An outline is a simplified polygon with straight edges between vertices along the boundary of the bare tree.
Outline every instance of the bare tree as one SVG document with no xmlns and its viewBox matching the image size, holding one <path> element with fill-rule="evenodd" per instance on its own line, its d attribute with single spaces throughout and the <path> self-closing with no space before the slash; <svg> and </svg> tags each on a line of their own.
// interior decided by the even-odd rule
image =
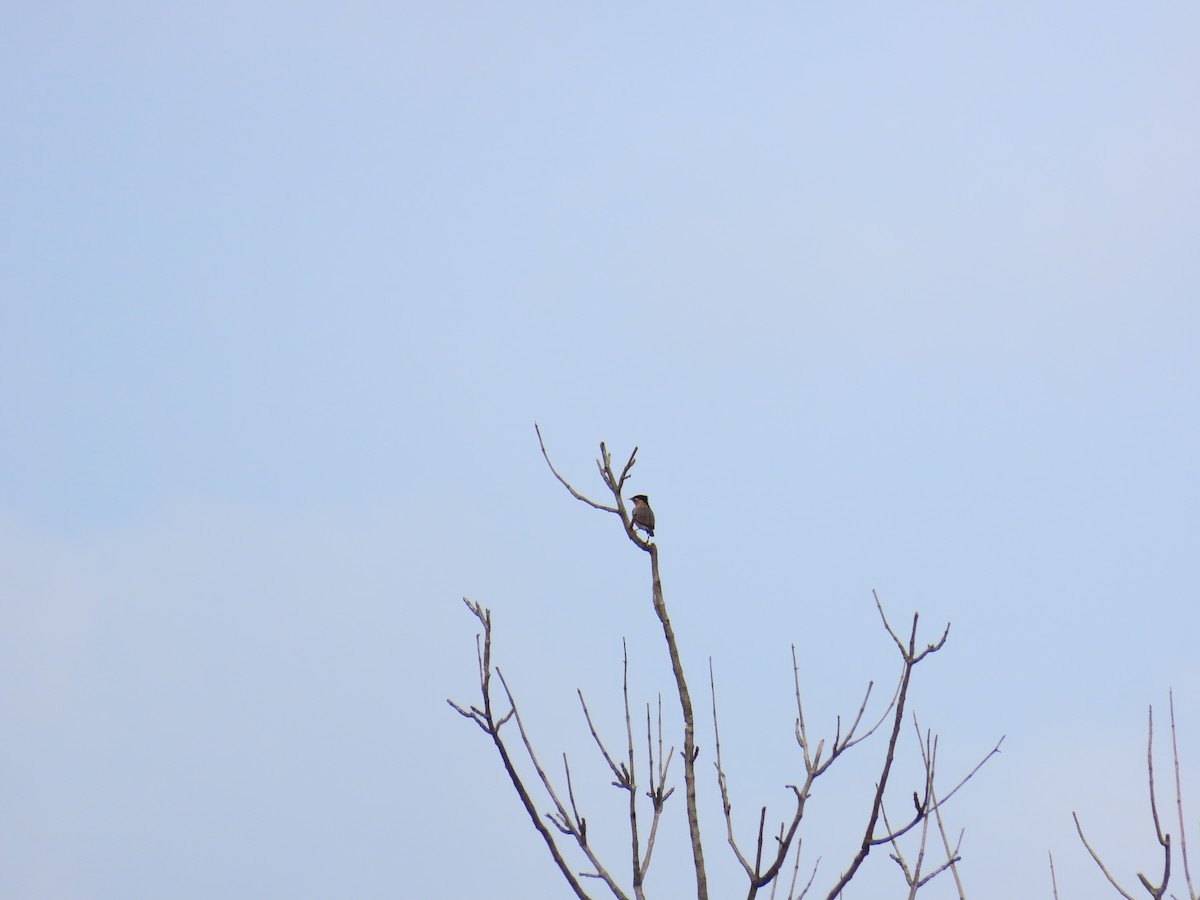
<svg viewBox="0 0 1200 900">
<path fill-rule="evenodd" d="M 923 736 L 913 717 L 924 770 L 919 789 L 912 792 L 913 812 L 893 828 L 884 809 L 915 666 L 944 647 L 949 635 L 949 623 L 935 642 L 918 644 L 918 614 L 904 639 L 891 627 L 877 594 L 873 597 L 883 625 L 901 657 L 901 674 L 891 700 L 873 725 L 860 732 L 874 685 L 869 683 L 858 711 L 843 734 L 840 716 L 826 755 L 826 740 L 811 741 L 805 720 L 795 648 L 792 657 L 796 705 L 795 738 L 803 754 L 804 780 L 786 787 L 794 796 L 795 809 L 769 841 L 766 830 L 767 806 L 759 812 L 752 861 L 736 839 L 728 779 L 721 753 L 716 681 L 711 658 L 710 671 L 716 779 L 724 813 L 727 843 L 747 878 L 747 900 L 754 900 L 768 885 L 773 899 L 790 852 L 794 858 L 787 900 L 805 898 L 816 877 L 819 859 L 799 895 L 795 892 L 801 866 L 799 830 L 813 783 L 849 750 L 867 740 L 888 720 L 892 724 L 861 839 L 828 891 L 827 900 L 840 896 L 875 846 L 888 845 L 903 874 L 910 898 L 942 871 L 952 871 L 961 898 L 965 896 L 957 867 L 962 837 L 951 847 L 940 808 L 999 750 L 1003 737 L 970 772 L 941 798 L 934 787 L 938 739 L 928 731 Z M 567 803 L 539 761 L 510 688 L 499 668 L 493 669 L 504 691 L 506 711 L 496 715 L 492 694 L 492 614 L 477 603 L 464 600 L 484 630 L 477 646 L 481 703 L 467 707 L 449 700 L 451 706 L 489 735 L 529 817 L 576 896 L 589 898 L 584 886 L 589 879 L 600 882 L 619 900 L 629 898 L 621 883 L 601 861 L 588 837 L 587 819 L 578 811 L 568 759 L 562 756 Z M 666 605 L 659 569 L 659 547 L 638 533 L 622 494 L 636 461 L 636 446 L 618 475 L 604 442 L 596 466 L 613 502 L 600 503 L 585 496 L 560 475 L 548 456 L 540 430 L 535 424 L 542 455 L 555 478 L 582 504 L 618 516 L 628 539 L 649 557 L 653 607 L 662 627 L 682 716 L 685 802 L 697 899 L 707 900 L 709 891 L 697 804 L 695 713 L 678 645 Z M 663 752 L 662 703 L 658 703 L 656 768 L 654 727 L 649 705 L 646 720 L 647 774 L 651 821 L 644 847 L 640 838 L 639 805 L 626 651 L 624 663 L 625 752 L 619 760 L 601 739 L 581 691 L 579 697 L 588 728 L 617 788 L 629 793 L 630 881 L 633 898 L 645 900 L 644 885 L 662 812 L 674 789 L 667 786 L 674 746 Z M 514 722 L 524 750 L 552 808 L 542 817 L 501 731 L 510 720 Z M 928 867 L 926 853 L 931 817 L 941 837 L 945 860 Z M 590 866 L 586 871 L 575 872 L 553 833 L 571 840 Z M 910 865 L 901 849 L 901 840 L 920 825 L 916 861 Z"/>
<path fill-rule="evenodd" d="M 1157 806 L 1154 775 L 1153 740 L 1154 733 L 1153 710 L 1151 705 L 1148 715 L 1148 736 L 1147 759 L 1149 797 L 1155 836 L 1163 851 L 1163 869 L 1160 881 L 1156 886 L 1144 873 L 1137 873 L 1138 880 L 1147 893 L 1155 900 L 1165 897 L 1171 874 L 1172 860 L 1172 836 L 1163 831 Z M 1169 708 L 1175 781 L 1175 796 L 1179 827 L 1179 853 L 1183 864 L 1188 898 L 1192 900 L 1200 900 L 1200 896 L 1193 888 L 1186 841 L 1179 759 L 1176 735 L 1176 726 L 1172 690 L 1169 694 Z M 1110 884 L 1121 896 L 1131 900 L 1136 899 L 1119 884 L 1085 836 L 1077 813 L 1073 813 L 1076 829 L 1082 843 Z M 1053 863 L 1051 859 L 1051 869 L 1053 877 Z"/>
</svg>

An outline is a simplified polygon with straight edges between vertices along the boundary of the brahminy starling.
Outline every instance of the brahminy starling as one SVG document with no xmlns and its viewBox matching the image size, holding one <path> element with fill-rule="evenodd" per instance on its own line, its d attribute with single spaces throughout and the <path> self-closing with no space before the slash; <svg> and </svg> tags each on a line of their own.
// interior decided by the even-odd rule
<svg viewBox="0 0 1200 900">
<path fill-rule="evenodd" d="M 631 516 L 634 529 L 643 529 L 648 537 L 654 537 L 655 516 L 648 503 L 648 497 L 642 493 L 631 498 L 634 505 Z"/>
</svg>

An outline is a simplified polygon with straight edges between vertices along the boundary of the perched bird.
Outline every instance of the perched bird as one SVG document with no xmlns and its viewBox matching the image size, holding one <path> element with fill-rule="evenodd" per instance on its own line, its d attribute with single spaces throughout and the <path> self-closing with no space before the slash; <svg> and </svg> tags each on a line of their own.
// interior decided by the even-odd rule
<svg viewBox="0 0 1200 900">
<path fill-rule="evenodd" d="M 631 498 L 634 505 L 631 516 L 634 529 L 640 528 L 645 531 L 648 537 L 654 537 L 655 516 L 648 503 L 648 497 L 642 493 Z"/>
</svg>

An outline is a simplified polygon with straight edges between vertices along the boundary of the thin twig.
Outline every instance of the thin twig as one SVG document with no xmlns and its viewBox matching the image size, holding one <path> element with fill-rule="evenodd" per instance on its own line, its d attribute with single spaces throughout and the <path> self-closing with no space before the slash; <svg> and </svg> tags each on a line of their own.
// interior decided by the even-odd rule
<svg viewBox="0 0 1200 900">
<path fill-rule="evenodd" d="M 714 764 L 721 796 L 723 812 L 727 827 L 727 840 L 741 866 L 752 883 L 755 881 L 757 873 L 738 847 L 734 834 L 726 776 L 723 769 L 719 733 L 719 722 L 715 692 L 715 680 L 712 657 L 709 661 L 714 733 L 715 760 Z"/>
<path fill-rule="evenodd" d="M 874 685 L 873 681 L 869 682 L 862 702 L 851 726 L 844 738 L 840 735 L 840 716 L 838 720 L 838 732 L 830 755 L 822 766 L 821 759 L 824 741 L 819 742 L 815 755 L 810 752 L 802 704 L 795 644 L 791 648 L 797 714 L 795 730 L 796 741 L 803 751 L 806 771 L 818 776 L 826 771 L 835 759 L 847 750 L 872 736 L 884 721 L 895 704 L 899 694 L 899 686 L 878 721 L 867 731 L 856 738 L 854 736 L 863 716 Z"/>
<path fill-rule="evenodd" d="M 579 814 L 573 792 L 573 787 L 567 755 L 564 751 L 563 758 L 564 770 L 568 788 L 568 794 L 574 818 L 575 825 L 579 832 L 581 839 L 586 843 L 586 820 Z"/>
<path fill-rule="evenodd" d="M 546 450 L 539 426 L 535 423 L 535 429 L 537 433 L 542 453 L 551 471 L 559 482 L 578 500 L 596 509 L 613 513 L 618 513 L 617 509 L 597 503 L 577 492 L 558 472 L 553 465 Z"/>
<path fill-rule="evenodd" d="M 899 685 L 891 700 L 881 714 L 879 720 L 864 733 L 855 739 L 854 734 L 865 709 L 874 683 L 872 680 L 868 685 L 865 696 L 855 720 L 840 746 L 836 744 L 829 761 L 855 745 L 864 741 L 873 735 L 886 720 L 889 713 L 894 707 L 899 696 Z"/>
<path fill-rule="evenodd" d="M 809 879 L 801 893 L 794 900 L 803 900 L 811 887 L 820 864 L 821 857 L 818 857 L 814 865 L 814 867 Z M 790 893 L 789 894 L 789 900 L 792 900 Z"/>
<path fill-rule="evenodd" d="M 972 770 L 957 783 L 953 789 L 934 804 L 929 804 L 924 814 L 926 814 L 942 807 L 995 755 L 1001 752 L 1002 743 L 1006 736 L 1002 736 L 997 743 L 976 765 Z M 895 836 L 901 836 L 913 827 L 920 821 L 919 816 L 903 828 L 896 832 Z M 888 835 L 873 841 L 877 844 L 888 842 L 893 835 Z"/>
<path fill-rule="evenodd" d="M 623 694 L 627 740 L 627 785 L 629 792 L 629 812 L 631 844 L 631 863 L 634 893 L 638 900 L 644 900 L 643 885 L 644 875 L 641 864 L 637 816 L 637 795 L 634 750 L 629 702 L 628 679 L 628 657 L 627 644 L 623 638 Z"/>
<path fill-rule="evenodd" d="M 577 688 L 577 694 L 580 700 L 590 732 L 610 769 L 616 779 L 613 783 L 616 787 L 627 788 L 627 773 L 621 770 L 606 749 L 598 735 L 585 700 L 581 690 Z"/>
<path fill-rule="evenodd" d="M 910 899 L 912 895 L 912 889 L 916 882 L 916 875 L 910 870 L 897 839 L 893 838 L 891 842 L 894 850 L 889 856 L 901 869 L 905 881 L 905 885 L 910 888 Z M 891 831 L 890 821 L 886 811 L 886 803 L 880 805 L 880 814 L 886 830 Z"/>
<path fill-rule="evenodd" d="M 803 840 L 797 840 L 796 844 L 795 859 L 792 876 L 788 890 L 788 899 L 792 898 L 799 870 Z M 778 878 L 772 885 L 771 899 L 774 900 L 775 890 L 779 883 Z"/>
<path fill-rule="evenodd" d="M 1073 816 L 1079 836 L 1085 847 L 1112 886 L 1127 900 L 1135 900 L 1135 898 L 1123 889 L 1116 881 L 1107 869 L 1084 835 L 1077 813 L 1073 812 Z"/>
</svg>

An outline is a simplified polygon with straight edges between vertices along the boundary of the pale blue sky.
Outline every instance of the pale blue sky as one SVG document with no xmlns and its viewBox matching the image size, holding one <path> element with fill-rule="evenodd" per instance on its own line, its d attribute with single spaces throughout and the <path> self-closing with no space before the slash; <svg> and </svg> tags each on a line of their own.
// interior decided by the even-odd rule
<svg viewBox="0 0 1200 900">
<path fill-rule="evenodd" d="M 3 201 L 0 205 L 0 843 L 0 895 L 24 898 L 555 898 L 568 895 L 480 732 L 444 705 L 473 699 L 474 627 L 459 598 L 466 593 L 495 611 L 498 655 L 547 764 L 568 750 L 595 838 L 624 860 L 623 818 L 574 703 L 579 686 L 608 730 L 618 730 L 621 638 L 628 638 L 635 703 L 672 688 L 641 555 L 608 517 L 573 502 L 543 466 L 532 425 L 538 419 L 561 471 L 594 495 L 597 442 L 640 459 L 632 485 L 655 503 L 666 595 L 702 712 L 707 658 L 715 660 L 735 812 L 748 842 L 762 802 L 780 819 L 801 769 L 792 731 L 790 643 L 797 644 L 812 727 L 831 737 L 835 715 L 853 713 L 867 679 L 889 684 L 897 669 L 870 598 L 877 588 L 897 624 L 918 610 L 931 638 L 953 622 L 949 645 L 920 669 L 912 705 L 941 736 L 944 777 L 966 770 L 1005 733 L 1004 750 L 949 808 L 951 826 L 967 828 L 962 875 L 973 900 L 1050 897 L 1046 852 L 1054 852 L 1062 899 L 1102 896 L 1103 882 L 1073 835 L 1073 808 L 1126 881 L 1158 866 L 1144 790 L 1145 709 L 1175 689 L 1195 845 L 1200 847 L 1200 613 L 1194 571 L 1200 522 L 1197 336 L 1200 332 L 1200 10 L 1192 3 L 659 4 L 168 4 L 47 3 L 11 9 L 0 32 Z M 826 890 L 850 856 L 882 745 L 873 744 L 818 786 L 803 835 Z M 744 894 L 723 840 L 706 713 L 700 723 L 702 809 L 717 896 Z M 661 832 L 647 887 L 658 898 L 688 894 L 682 790 Z M 898 896 L 899 873 L 879 852 L 846 897 Z M 898 804 L 917 782 L 911 766 L 897 774 Z"/>
</svg>

